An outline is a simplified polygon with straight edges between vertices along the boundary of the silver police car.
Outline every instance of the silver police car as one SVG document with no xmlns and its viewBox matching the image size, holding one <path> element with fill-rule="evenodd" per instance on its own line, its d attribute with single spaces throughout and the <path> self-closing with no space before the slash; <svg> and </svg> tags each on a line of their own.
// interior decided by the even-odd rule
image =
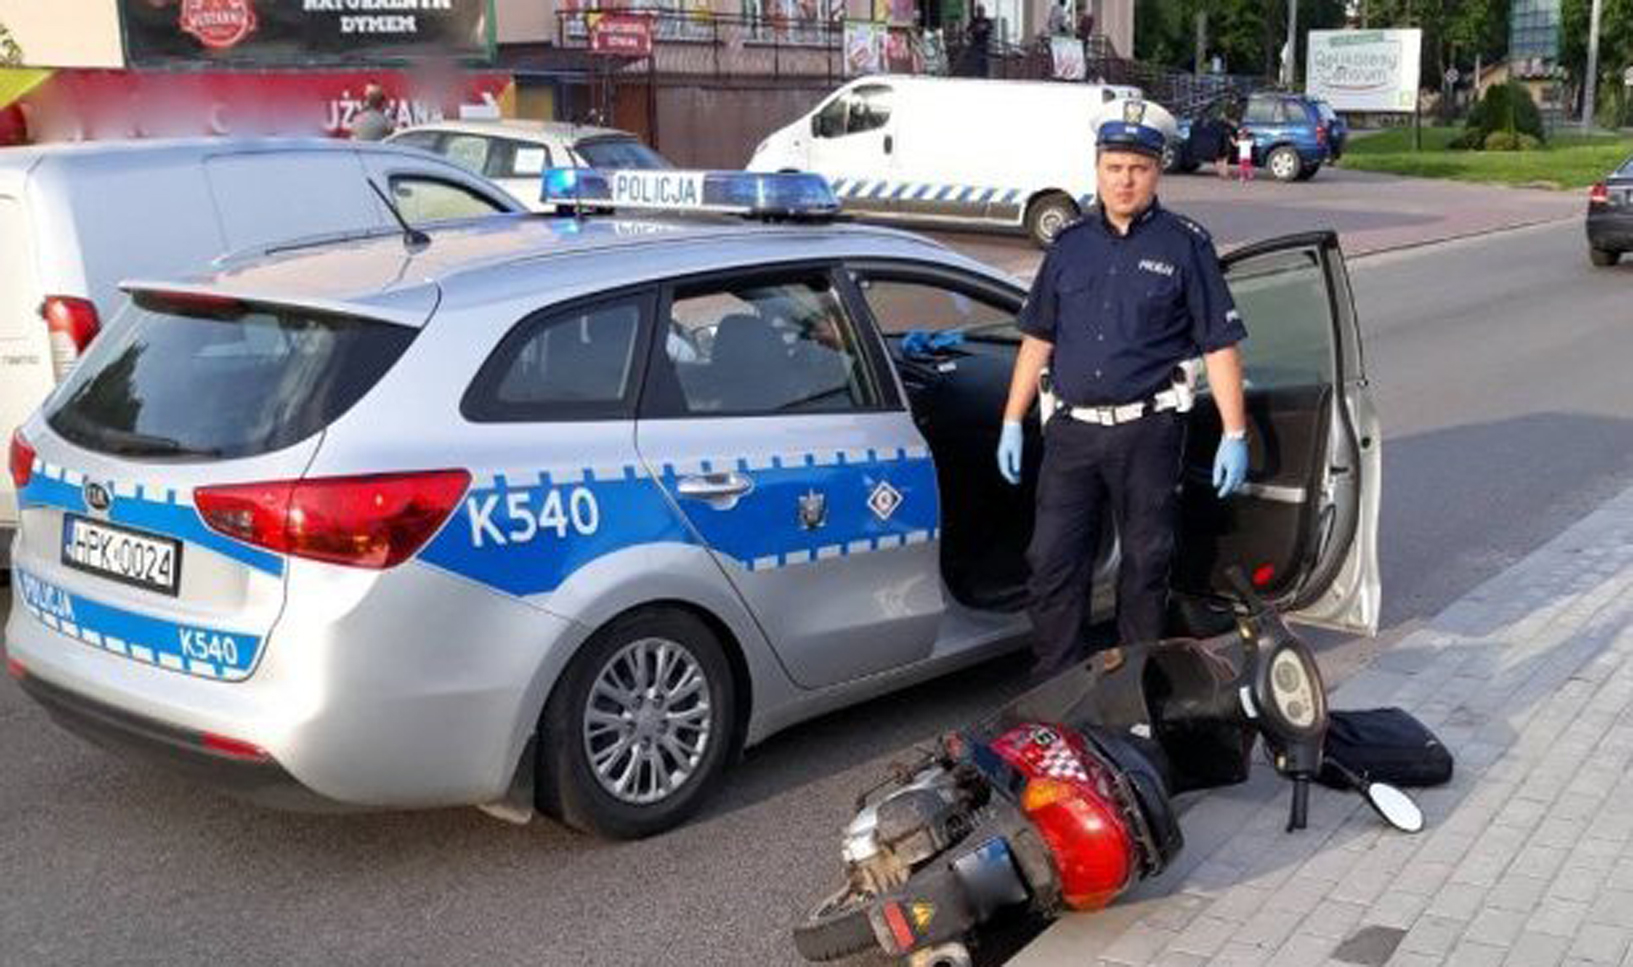
<svg viewBox="0 0 1633 967">
<path fill-rule="evenodd" d="M 130 282 L 133 302 L 11 441 L 9 466 L 22 501 L 7 659 L 9 673 L 62 724 L 102 743 L 150 754 L 263 803 L 293 808 L 481 805 L 513 817 L 537 806 L 577 827 L 618 838 L 654 833 L 684 819 L 743 748 L 799 721 L 1012 648 L 1024 631 L 1024 560 L 1033 493 L 1001 482 L 992 459 L 1024 291 L 1014 280 L 914 234 L 800 218 L 810 185 L 778 203 L 782 175 L 748 182 L 656 171 L 630 197 L 776 213 L 775 223 L 730 216 L 635 218 L 622 215 L 506 216 L 265 253 L 190 282 Z M 1193 413 L 1177 593 L 1194 628 L 1219 617 L 1223 567 L 1243 563 L 1270 598 L 1316 624 L 1370 631 L 1377 622 L 1378 439 L 1342 257 L 1330 233 L 1259 244 L 1228 257 L 1228 275 L 1252 336 L 1244 347 L 1254 459 L 1246 492 L 1223 504 L 1212 497 L 1206 472 L 1220 424 L 1205 394 Z"/>
</svg>

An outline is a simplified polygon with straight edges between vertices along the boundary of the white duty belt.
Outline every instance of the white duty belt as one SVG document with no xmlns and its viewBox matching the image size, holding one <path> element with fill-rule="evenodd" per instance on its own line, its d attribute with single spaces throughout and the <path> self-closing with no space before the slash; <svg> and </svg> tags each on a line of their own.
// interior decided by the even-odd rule
<svg viewBox="0 0 1633 967">
<path fill-rule="evenodd" d="M 1170 386 L 1146 400 L 1120 405 L 1069 407 L 1060 401 L 1053 393 L 1049 369 L 1043 370 L 1040 376 L 1040 418 L 1045 425 L 1053 415 L 1058 413 L 1076 421 L 1097 425 L 1112 426 L 1132 422 L 1150 414 L 1172 410 L 1183 414 L 1194 407 L 1196 379 L 1201 369 L 1200 357 L 1183 361 L 1176 366 L 1175 376 Z"/>
</svg>

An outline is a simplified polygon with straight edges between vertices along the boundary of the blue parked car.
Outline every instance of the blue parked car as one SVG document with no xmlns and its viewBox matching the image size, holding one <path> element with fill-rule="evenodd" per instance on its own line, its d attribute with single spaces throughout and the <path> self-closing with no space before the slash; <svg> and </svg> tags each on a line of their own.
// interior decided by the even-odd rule
<svg viewBox="0 0 1633 967">
<path fill-rule="evenodd" d="M 1314 175 L 1324 163 L 1336 157 L 1332 152 L 1328 127 L 1315 101 L 1302 95 L 1268 92 L 1260 92 L 1249 97 L 1239 126 L 1250 132 L 1254 140 L 1254 166 L 1266 168 L 1278 181 L 1306 180 Z"/>
</svg>

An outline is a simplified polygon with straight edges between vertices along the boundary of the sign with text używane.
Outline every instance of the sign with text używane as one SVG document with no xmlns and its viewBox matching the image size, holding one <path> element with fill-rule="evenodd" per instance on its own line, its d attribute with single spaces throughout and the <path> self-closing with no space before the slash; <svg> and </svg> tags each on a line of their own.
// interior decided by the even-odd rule
<svg viewBox="0 0 1633 967">
<path fill-rule="evenodd" d="M 117 0 L 129 65 L 148 66 L 182 62 L 256 66 L 286 66 L 343 63 L 350 65 L 437 59 L 492 61 L 493 0 Z"/>
<path fill-rule="evenodd" d="M 1309 31 L 1305 94 L 1328 101 L 1338 111 L 1411 112 L 1416 109 L 1421 59 L 1421 29 L 1392 29 L 1385 30 Z"/>
</svg>

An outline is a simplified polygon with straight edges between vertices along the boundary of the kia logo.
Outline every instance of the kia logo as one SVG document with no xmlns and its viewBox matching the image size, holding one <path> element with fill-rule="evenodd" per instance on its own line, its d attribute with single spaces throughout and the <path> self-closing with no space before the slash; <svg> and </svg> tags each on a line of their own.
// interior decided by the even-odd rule
<svg viewBox="0 0 1633 967">
<path fill-rule="evenodd" d="M 83 488 L 83 493 L 86 504 L 92 509 L 99 512 L 106 512 L 111 505 L 111 495 L 107 487 L 92 481 L 86 481 Z"/>
</svg>

